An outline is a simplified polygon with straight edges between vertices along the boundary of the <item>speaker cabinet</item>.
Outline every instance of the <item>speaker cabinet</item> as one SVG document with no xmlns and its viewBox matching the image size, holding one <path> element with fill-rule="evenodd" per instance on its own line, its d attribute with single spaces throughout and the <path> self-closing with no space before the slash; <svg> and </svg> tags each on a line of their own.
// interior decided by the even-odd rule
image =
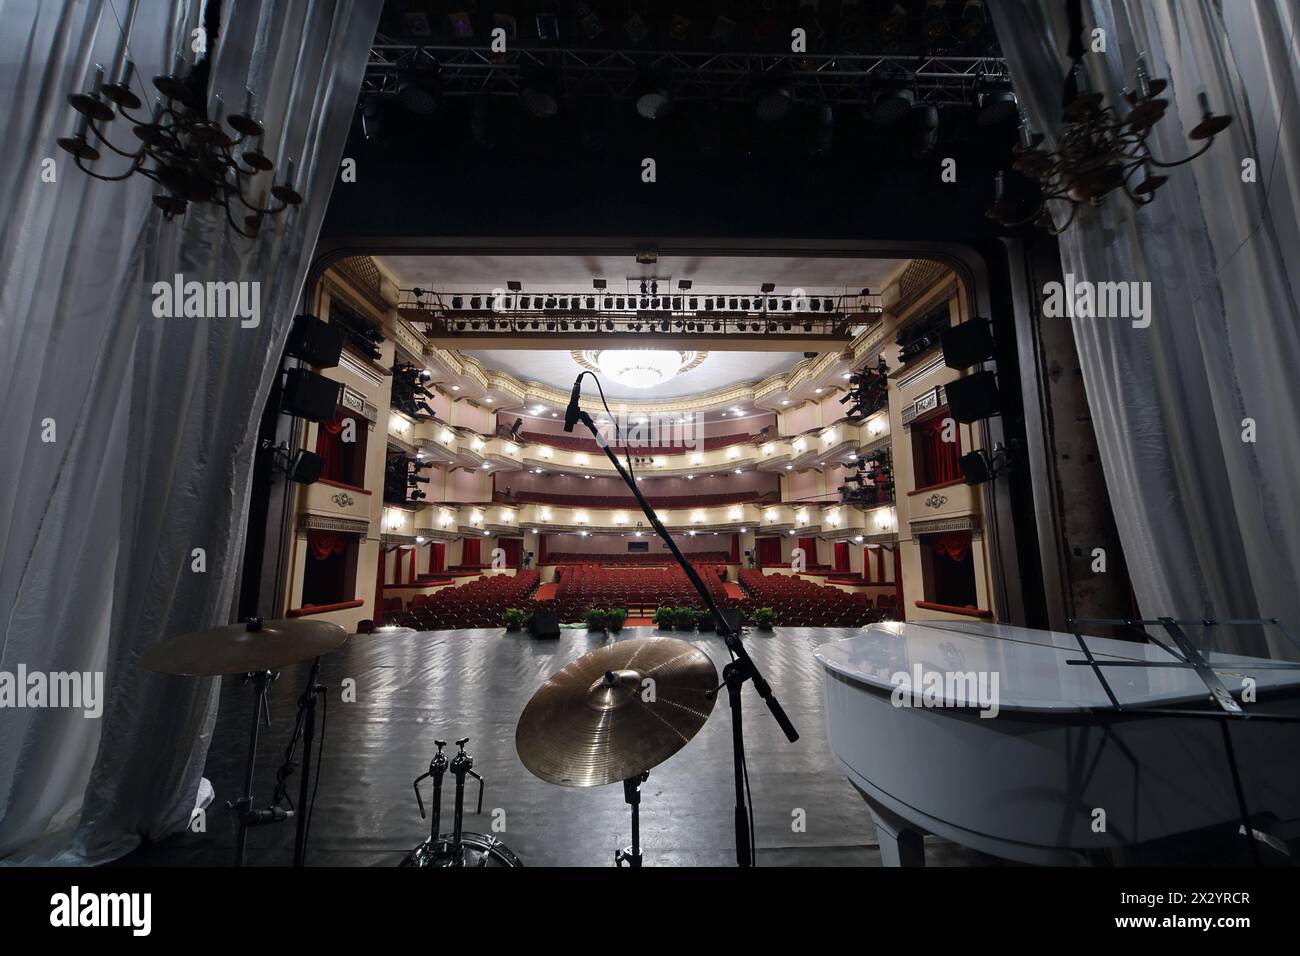
<svg viewBox="0 0 1300 956">
<path fill-rule="evenodd" d="M 950 415 L 957 422 L 969 424 L 1000 413 L 1000 397 L 994 372 L 982 371 L 948 383 L 944 388 Z"/>
<path fill-rule="evenodd" d="M 318 422 L 327 422 L 332 420 L 335 414 L 341 386 L 339 382 L 301 368 L 294 368 L 287 371 L 280 409 L 286 414 Z"/>
<path fill-rule="evenodd" d="M 329 368 L 338 366 L 345 334 L 339 325 L 324 322 L 311 315 L 302 314 L 295 316 L 286 347 L 287 354 L 301 359 L 318 368 Z"/>
<path fill-rule="evenodd" d="M 529 623 L 530 634 L 535 638 L 558 639 L 560 635 L 560 629 L 556 613 L 552 610 L 539 610 L 534 611 Z"/>
</svg>

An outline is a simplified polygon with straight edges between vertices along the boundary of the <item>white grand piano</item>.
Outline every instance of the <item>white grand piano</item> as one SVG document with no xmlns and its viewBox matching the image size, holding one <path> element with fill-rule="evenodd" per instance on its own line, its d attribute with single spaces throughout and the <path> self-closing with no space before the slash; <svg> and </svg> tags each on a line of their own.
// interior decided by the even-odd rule
<svg viewBox="0 0 1300 956">
<path fill-rule="evenodd" d="M 822 644 L 815 654 L 823 670 L 830 750 L 872 810 L 885 865 L 923 865 L 925 833 L 996 856 L 1025 863 L 1068 864 L 1123 860 L 1126 847 L 1241 824 L 1241 806 L 1225 746 L 1226 723 L 1253 832 L 1270 844 L 1300 857 L 1300 724 L 1272 721 L 1117 712 L 1093 668 L 1065 662 L 1086 659 L 1074 635 L 976 622 L 884 622 L 868 626 L 859 636 Z M 1118 666 L 1102 669 L 1113 692 L 1124 708 L 1214 709 L 1205 685 L 1190 668 Z M 1243 708 L 1292 714 L 1300 713 L 1300 671 L 1259 668 L 1263 660 L 1215 653 L 1205 655 L 1235 699 L 1253 679 L 1259 701 Z M 1170 662 L 1177 659 L 1160 646 L 1089 637 L 1086 644 L 1098 661 Z M 997 674 L 996 716 L 982 717 L 974 683 L 948 677 L 984 673 L 988 690 Z M 895 674 L 909 674 L 913 690 L 896 692 Z M 922 692 L 930 684 L 929 707 Z"/>
</svg>

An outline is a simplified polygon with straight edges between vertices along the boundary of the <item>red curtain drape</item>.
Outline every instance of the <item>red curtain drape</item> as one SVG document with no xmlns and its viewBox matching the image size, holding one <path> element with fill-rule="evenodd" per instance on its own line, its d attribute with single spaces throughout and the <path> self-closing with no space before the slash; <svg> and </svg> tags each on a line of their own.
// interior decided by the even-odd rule
<svg viewBox="0 0 1300 956">
<path fill-rule="evenodd" d="M 818 564 L 817 539 L 813 537 L 800 537 L 798 540 L 798 546 L 804 550 L 806 562 L 809 568 Z"/>
<path fill-rule="evenodd" d="M 869 582 L 873 582 L 872 567 L 872 549 L 864 545 L 862 559 L 862 575 L 863 579 Z"/>
<path fill-rule="evenodd" d="M 836 542 L 834 546 L 834 570 L 837 572 L 846 572 L 850 570 L 850 559 L 849 544 L 846 542 Z"/>
<path fill-rule="evenodd" d="M 464 538 L 463 542 L 462 559 L 461 564 L 464 566 L 478 566 L 480 563 L 480 540 L 476 538 Z"/>
<path fill-rule="evenodd" d="M 409 581 L 413 583 L 417 580 L 417 548 L 413 547 L 410 551 L 409 572 Z"/>
<path fill-rule="evenodd" d="M 508 538 L 501 540 L 501 546 L 504 552 L 506 564 L 507 568 L 519 568 L 521 557 L 521 543 L 520 539 Z"/>
<path fill-rule="evenodd" d="M 435 542 L 430 544 L 430 554 L 429 571 L 433 573 L 442 572 L 445 568 L 445 552 L 446 548 L 445 543 L 439 542 Z"/>
<path fill-rule="evenodd" d="M 340 481 L 348 481 L 343 475 L 344 451 L 341 435 L 345 414 L 338 410 L 333 421 L 319 424 L 316 443 L 316 453 L 324 459 L 321 476 L 329 480 Z"/>
<path fill-rule="evenodd" d="M 764 537 L 757 540 L 758 557 L 759 563 L 762 567 L 772 567 L 779 566 L 781 562 L 779 538 L 771 537 Z"/>
<path fill-rule="evenodd" d="M 342 553 L 346 547 L 346 541 L 342 535 L 333 532 L 318 530 L 308 530 L 308 537 L 309 551 L 317 560 L 322 560 L 336 553 Z"/>
<path fill-rule="evenodd" d="M 546 535 L 538 534 L 537 563 L 539 565 L 547 561 L 547 544 Z"/>
<path fill-rule="evenodd" d="M 945 555 L 954 561 L 963 561 L 967 554 L 970 546 L 970 533 L 958 532 L 952 532 L 933 536 L 932 546 L 936 555 Z"/>
<path fill-rule="evenodd" d="M 960 441 L 946 442 L 942 439 L 945 417 L 938 417 L 923 423 L 916 431 L 921 444 L 922 457 L 925 470 L 924 484 L 918 483 L 918 488 L 958 480 L 961 476 L 959 461 L 961 452 Z"/>
<path fill-rule="evenodd" d="M 739 564 L 741 557 L 740 538 L 738 533 L 732 533 L 731 538 L 730 562 Z"/>
</svg>

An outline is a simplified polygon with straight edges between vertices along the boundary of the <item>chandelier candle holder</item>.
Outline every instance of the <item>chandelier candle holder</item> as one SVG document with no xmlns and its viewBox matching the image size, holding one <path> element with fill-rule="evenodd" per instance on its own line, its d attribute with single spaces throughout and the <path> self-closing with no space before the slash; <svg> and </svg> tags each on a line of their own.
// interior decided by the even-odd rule
<svg viewBox="0 0 1300 956">
<path fill-rule="evenodd" d="M 1126 113 L 1104 104 L 1104 97 L 1090 88 L 1083 62 L 1077 58 L 1067 80 L 1063 121 L 1054 151 L 1042 148 L 1044 136 L 1031 130 L 1026 114 L 1021 112 L 1020 141 L 1013 149 L 1012 169 L 1037 183 L 1041 195 L 1029 216 L 1021 217 L 1022 207 L 1004 195 L 1004 173 L 996 175 L 994 204 L 985 215 L 1010 229 L 1032 223 L 1057 236 L 1072 224 L 1081 205 L 1101 206 L 1109 194 L 1120 189 L 1136 207 L 1150 203 L 1169 178 L 1158 171 L 1187 164 L 1209 150 L 1216 136 L 1230 125 L 1232 117 L 1212 113 L 1206 93 L 1197 95 L 1203 119 L 1189 134 L 1190 141 L 1203 143 L 1194 153 L 1174 161 L 1162 161 L 1153 155 L 1147 142 L 1153 128 L 1164 116 L 1170 101 L 1160 95 L 1168 88 L 1167 80 L 1150 77 L 1144 56 L 1138 56 L 1134 89 L 1123 91 Z M 1048 205 L 1056 200 L 1070 203 L 1069 215 L 1061 225 L 1056 227 Z"/>
<path fill-rule="evenodd" d="M 261 148 L 266 129 L 256 117 L 254 91 L 246 88 L 242 111 L 225 116 L 222 96 L 214 96 L 211 114 L 208 109 L 211 54 L 219 30 L 221 2 L 212 0 L 205 6 L 203 29 L 207 44 L 187 71 L 183 54 L 177 53 L 172 72 L 152 78 L 159 95 L 148 119 L 134 115 L 144 104 L 133 85 L 138 79 L 128 51 L 139 0 L 131 0 L 119 44 L 106 81 L 103 67 L 98 65 L 88 89 L 69 95 L 68 102 L 77 115 L 71 136 L 58 138 L 57 144 L 72 156 L 76 167 L 97 180 L 122 181 L 137 173 L 158 183 L 166 191 L 152 197 L 167 221 L 184 212 L 192 201 L 221 205 L 232 228 L 249 239 L 257 236 L 264 216 L 277 215 L 304 201 L 294 184 L 294 159 L 286 160 L 284 178 L 269 189 L 276 204 L 264 205 L 265 192 L 255 196 L 251 183 L 257 175 L 274 172 L 275 165 Z M 122 149 L 110 142 L 103 127 L 120 117 L 129 123 L 140 145 L 133 150 Z M 87 167 L 101 159 L 100 146 L 128 161 L 125 172 L 102 173 Z M 235 212 L 242 212 L 243 226 L 236 221 Z"/>
</svg>

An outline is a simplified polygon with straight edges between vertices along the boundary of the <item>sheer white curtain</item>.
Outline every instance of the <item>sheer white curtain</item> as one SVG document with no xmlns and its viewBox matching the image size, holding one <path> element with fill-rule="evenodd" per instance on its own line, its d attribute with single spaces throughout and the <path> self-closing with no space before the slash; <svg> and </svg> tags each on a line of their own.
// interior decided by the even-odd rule
<svg viewBox="0 0 1300 956">
<path fill-rule="evenodd" d="M 123 182 L 98 182 L 83 174 L 54 143 L 72 128 L 66 93 L 85 86 L 95 64 L 110 62 L 129 2 L 0 0 L 0 169 L 0 420 L 7 444 L 0 465 L 0 671 L 104 671 L 106 703 L 98 720 L 71 709 L 0 709 L 0 859 L 10 862 L 99 862 L 184 826 L 194 805 L 216 708 L 216 681 L 153 676 L 135 668 L 141 652 L 167 636 L 228 620 L 237 582 L 256 430 L 336 175 L 381 4 L 376 0 L 227 0 L 210 90 L 238 109 L 246 85 L 257 91 L 268 130 L 265 150 L 296 159 L 295 179 L 307 203 L 268 222 L 254 241 L 234 234 L 220 211 L 196 205 L 182 218 L 167 224 L 151 204 L 152 184 L 137 176 Z M 238 319 L 155 318 L 152 285 L 181 273 L 186 280 L 260 282 L 260 324 L 244 328 Z M 152 103 L 151 76 L 166 71 L 202 16 L 198 0 L 142 0 L 130 51 L 139 66 L 139 90 Z M 128 148 L 134 142 L 128 123 L 117 120 L 109 137 Z M 125 162 L 103 150 L 95 169 L 121 170 Z M 191 570 L 196 547 L 206 552 L 206 572 Z M 55 182 L 41 181 L 45 158 L 54 159 Z"/>
<path fill-rule="evenodd" d="M 1111 498 L 1139 604 L 1145 615 L 1276 617 L 1300 637 L 1300 396 L 1300 313 L 1297 308 L 1300 274 L 1296 234 L 1300 177 L 1300 127 L 1298 123 L 1296 22 L 1300 14 L 1293 0 L 1217 3 L 1206 0 L 1094 0 L 1083 3 L 1087 44 L 1095 27 L 1104 31 L 1106 51 L 1085 56 L 1093 83 L 1113 105 L 1133 82 L 1137 55 L 1145 52 L 1152 75 L 1169 78 L 1171 107 L 1151 140 L 1156 157 L 1166 161 L 1188 155 L 1187 132 L 1201 119 L 1196 95 L 1204 91 L 1216 112 L 1233 114 L 1234 122 L 1203 157 L 1174 170 L 1152 204 L 1137 210 L 1121 195 L 1111 197 L 1100 211 L 1085 210 L 1060 239 L 1063 271 L 1083 281 L 1150 281 L 1153 296 L 1151 325 L 1144 330 L 1123 319 L 1073 319 L 1073 327 Z M 1050 136 L 1059 124 L 1069 29 L 1060 0 L 1000 0 L 990 6 L 1019 97 L 1036 129 Z M 1243 636 L 1240 648 L 1262 651 L 1264 638 L 1257 633 Z M 1243 182 L 1243 160 L 1254 160 L 1256 182 Z M 1274 653 L 1295 651 L 1272 637 Z M 1251 420 L 1255 441 L 1242 440 Z"/>
</svg>

